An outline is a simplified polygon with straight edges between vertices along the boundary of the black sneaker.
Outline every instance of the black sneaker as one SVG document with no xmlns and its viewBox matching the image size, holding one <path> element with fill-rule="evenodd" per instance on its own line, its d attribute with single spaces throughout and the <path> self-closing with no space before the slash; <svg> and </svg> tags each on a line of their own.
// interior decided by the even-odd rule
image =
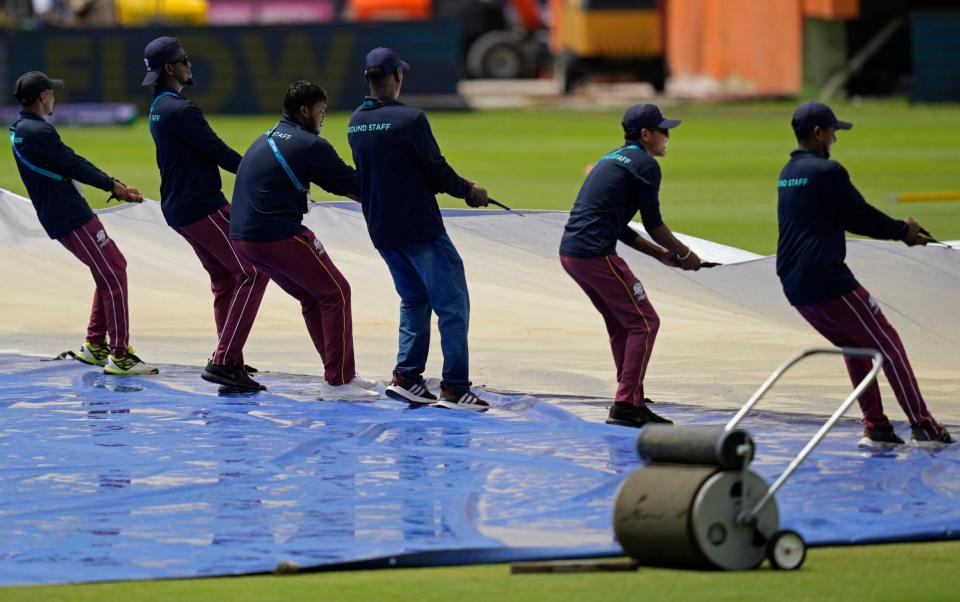
<svg viewBox="0 0 960 602">
<path fill-rule="evenodd" d="M 931 434 L 919 426 L 912 426 L 912 443 L 918 447 L 927 448 L 939 448 L 954 443 L 952 437 L 944 427 L 938 425 L 936 434 Z"/>
<path fill-rule="evenodd" d="M 862 448 L 875 449 L 888 449 L 899 445 L 903 445 L 904 441 L 897 435 L 891 425 L 887 425 L 882 427 L 874 428 L 864 427 L 863 436 L 857 445 Z"/>
<path fill-rule="evenodd" d="M 255 391 L 266 390 L 266 387 L 249 377 L 244 368 L 236 365 L 218 365 L 210 361 L 200 376 L 206 381 L 222 385 L 231 391 L 240 392 L 251 392 Z"/>
<path fill-rule="evenodd" d="M 656 414 L 645 405 L 638 406 L 627 402 L 615 402 L 610 409 L 606 423 L 609 424 L 639 428 L 649 423 L 668 424 L 673 424 L 673 422 Z"/>
<path fill-rule="evenodd" d="M 477 412 L 483 412 L 489 410 L 489 404 L 480 398 L 468 388 L 464 392 L 441 384 L 441 393 L 440 398 L 434 405 L 439 407 Z"/>
<path fill-rule="evenodd" d="M 438 399 L 426 388 L 425 381 L 421 378 L 415 379 L 399 371 L 394 370 L 391 384 L 385 388 L 385 394 L 392 399 L 417 405 L 433 405 Z"/>
</svg>

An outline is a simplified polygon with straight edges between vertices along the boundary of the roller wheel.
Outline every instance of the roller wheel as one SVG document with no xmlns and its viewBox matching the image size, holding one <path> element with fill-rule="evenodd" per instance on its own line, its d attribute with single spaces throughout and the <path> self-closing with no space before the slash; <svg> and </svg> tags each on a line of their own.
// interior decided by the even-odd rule
<svg viewBox="0 0 960 602">
<path fill-rule="evenodd" d="M 790 530 L 782 530 L 777 532 L 767 541 L 766 554 L 773 569 L 778 570 L 797 570 L 803 565 L 806 555 L 806 546 L 804 540 L 797 532 Z"/>
</svg>

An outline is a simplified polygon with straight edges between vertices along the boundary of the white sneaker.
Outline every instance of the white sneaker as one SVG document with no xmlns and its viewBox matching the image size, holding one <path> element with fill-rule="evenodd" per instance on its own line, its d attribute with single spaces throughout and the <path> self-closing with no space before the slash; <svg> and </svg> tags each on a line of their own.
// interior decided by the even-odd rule
<svg viewBox="0 0 960 602">
<path fill-rule="evenodd" d="M 376 391 L 372 391 L 356 385 L 353 380 L 349 383 L 340 385 L 332 385 L 325 382 L 321 385 L 318 399 L 323 400 L 352 400 L 371 401 L 376 399 L 380 396 Z"/>
<path fill-rule="evenodd" d="M 102 367 L 107 366 L 109 352 L 106 345 L 97 345 L 93 344 L 88 341 L 84 341 L 79 350 L 74 356 L 77 360 L 87 364 Z"/>
<path fill-rule="evenodd" d="M 114 375 L 145 375 L 156 374 L 159 372 L 158 368 L 143 361 L 134 353 L 132 347 L 128 347 L 127 353 L 124 357 L 118 358 L 110 354 L 104 368 L 104 373 Z"/>
<path fill-rule="evenodd" d="M 350 382 L 350 384 L 355 385 L 361 388 L 369 390 L 375 390 L 379 387 L 379 382 L 370 380 L 364 378 L 358 374 L 355 374 L 353 379 Z"/>
</svg>

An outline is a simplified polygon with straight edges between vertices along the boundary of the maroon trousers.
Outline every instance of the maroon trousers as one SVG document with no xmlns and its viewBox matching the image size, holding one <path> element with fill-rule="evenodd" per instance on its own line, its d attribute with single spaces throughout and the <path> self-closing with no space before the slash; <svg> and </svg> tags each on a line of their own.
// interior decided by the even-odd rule
<svg viewBox="0 0 960 602">
<path fill-rule="evenodd" d="M 320 242 L 309 229 L 300 234 L 280 241 L 255 241 L 233 240 L 234 244 L 244 257 L 265 273 L 285 291 L 300 302 L 307 329 L 324 365 L 326 381 L 333 386 L 350 383 L 356 373 L 352 331 L 351 292 L 348 282 L 338 270 Z"/>
<path fill-rule="evenodd" d="M 660 321 L 641 284 L 618 255 L 612 255 L 584 259 L 565 256 L 560 257 L 561 264 L 574 281 L 582 288 L 604 319 L 617 372 L 618 387 L 614 401 L 643 405 L 645 396 L 643 382 L 656 336 L 659 329 Z"/>
<path fill-rule="evenodd" d="M 116 357 L 125 357 L 129 341 L 129 320 L 126 266 L 126 260 L 113 240 L 109 238 L 100 220 L 95 216 L 82 225 L 57 240 L 90 269 L 96 285 L 86 339 L 92 343 L 102 345 L 109 336 L 109 351 Z"/>
<path fill-rule="evenodd" d="M 934 436 L 938 430 L 938 425 L 928 410 L 921 395 L 917 381 L 897 332 L 886 319 L 876 301 L 862 286 L 838 298 L 819 303 L 796 307 L 800 314 L 819 332 L 836 346 L 872 348 L 881 352 L 884 358 L 883 369 L 899 403 L 906 414 L 912 426 L 918 426 Z M 869 428 L 887 427 L 890 421 L 884 413 L 878 385 L 875 383 L 860 396 L 859 403 L 863 413 L 863 423 Z M 872 368 L 872 361 L 866 358 L 844 357 L 852 384 L 857 385 Z"/>
<path fill-rule="evenodd" d="M 218 343 L 212 359 L 215 364 L 244 366 L 243 349 L 252 327 L 269 280 L 267 275 L 259 271 L 247 260 L 241 258 L 229 237 L 230 221 L 230 207 L 228 205 L 192 223 L 175 229 L 193 248 L 210 278 L 214 301 L 214 314 Z"/>
</svg>

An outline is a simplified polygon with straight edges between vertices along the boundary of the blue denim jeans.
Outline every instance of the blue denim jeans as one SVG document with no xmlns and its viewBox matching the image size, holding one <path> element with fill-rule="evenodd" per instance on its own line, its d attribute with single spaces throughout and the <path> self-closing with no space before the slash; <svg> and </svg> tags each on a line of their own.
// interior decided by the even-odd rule
<svg viewBox="0 0 960 602">
<path fill-rule="evenodd" d="M 397 292 L 401 299 L 400 312 L 399 347 L 396 369 L 413 378 L 422 378 L 428 356 L 432 312 L 437 314 L 444 362 L 442 376 L 443 384 L 458 391 L 464 391 L 470 386 L 468 348 L 469 298 L 462 260 L 447 234 L 443 234 L 428 242 L 408 246 L 379 249 L 392 275 Z"/>
</svg>

